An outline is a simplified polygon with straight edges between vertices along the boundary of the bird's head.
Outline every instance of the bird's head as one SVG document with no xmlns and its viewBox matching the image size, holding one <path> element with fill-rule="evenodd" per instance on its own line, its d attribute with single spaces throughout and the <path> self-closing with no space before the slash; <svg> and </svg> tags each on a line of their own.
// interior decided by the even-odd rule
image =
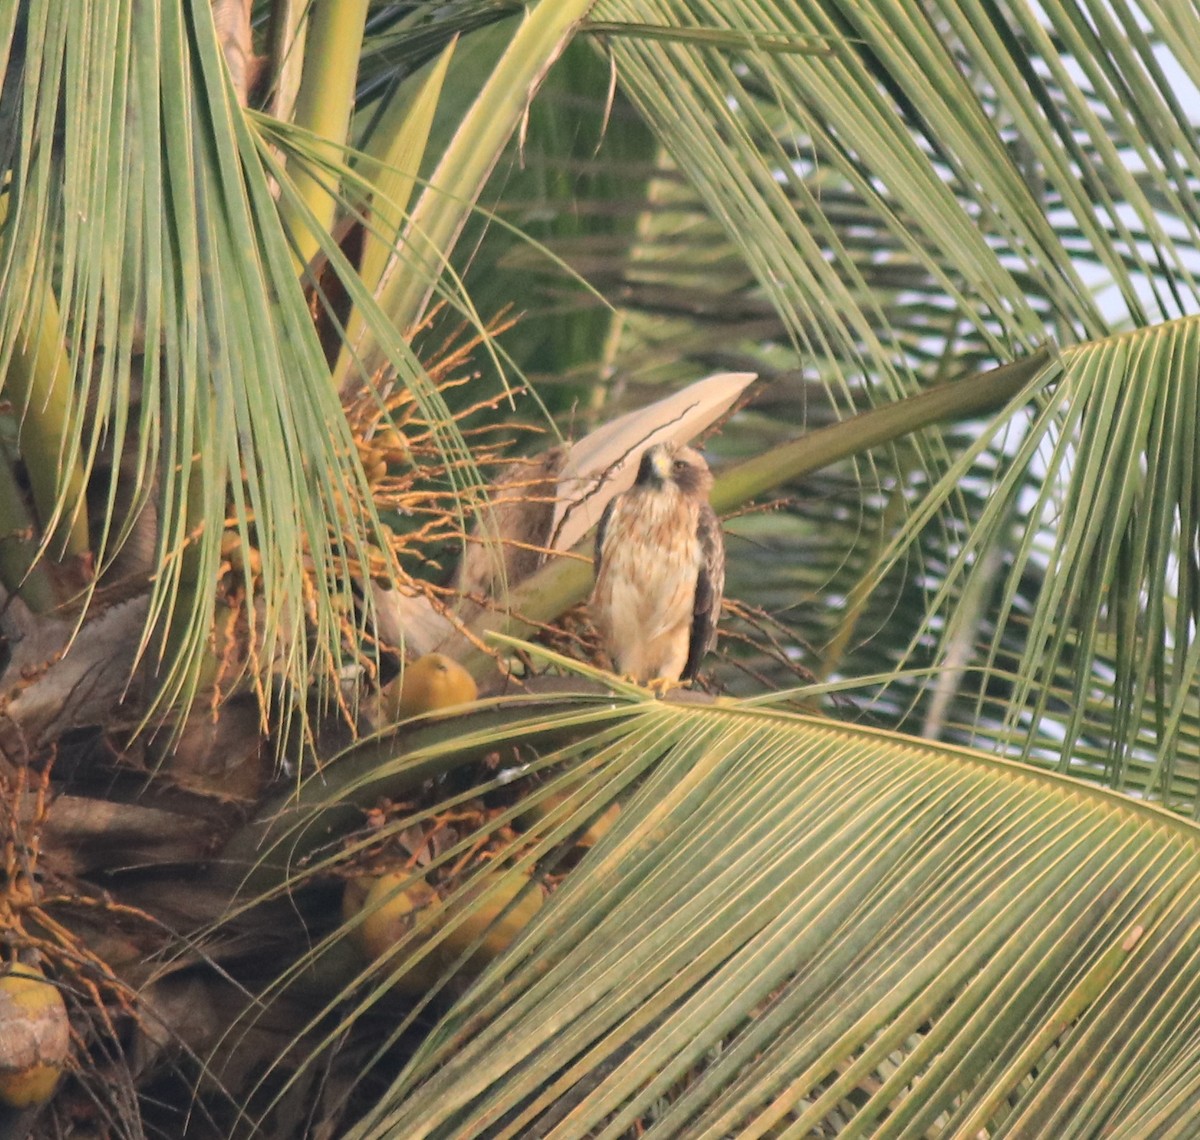
<svg viewBox="0 0 1200 1140">
<path fill-rule="evenodd" d="M 713 483 L 713 478 L 703 457 L 694 449 L 666 443 L 651 446 L 643 454 L 636 479 L 636 486 L 661 488 L 672 482 L 686 495 L 707 494 Z"/>
</svg>

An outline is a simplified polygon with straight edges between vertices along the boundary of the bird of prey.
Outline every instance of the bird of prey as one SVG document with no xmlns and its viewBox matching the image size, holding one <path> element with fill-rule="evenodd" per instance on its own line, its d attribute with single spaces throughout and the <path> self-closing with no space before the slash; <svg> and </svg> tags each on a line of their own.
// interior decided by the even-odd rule
<svg viewBox="0 0 1200 1140">
<path fill-rule="evenodd" d="M 713 478 L 703 458 L 691 448 L 660 444 L 648 448 L 642 456 L 634 485 L 611 501 L 601 519 L 595 547 L 595 583 L 590 605 L 591 614 L 616 671 L 643 684 L 694 679 L 703 656 L 714 644 L 724 584 L 725 555 L 719 522 L 708 500 Z"/>
</svg>

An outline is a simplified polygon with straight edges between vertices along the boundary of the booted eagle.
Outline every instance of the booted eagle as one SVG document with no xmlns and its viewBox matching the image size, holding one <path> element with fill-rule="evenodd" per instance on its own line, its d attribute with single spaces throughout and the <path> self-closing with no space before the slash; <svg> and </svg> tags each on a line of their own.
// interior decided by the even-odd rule
<svg viewBox="0 0 1200 1140">
<path fill-rule="evenodd" d="M 693 449 L 662 444 L 649 447 L 642 456 L 634 486 L 611 501 L 601 519 L 595 547 L 595 584 L 590 604 L 591 614 L 616 671 L 641 683 L 694 679 L 703 655 L 714 645 L 724 583 L 724 550 L 720 524 L 707 498 L 714 480 L 703 458 Z"/>
</svg>

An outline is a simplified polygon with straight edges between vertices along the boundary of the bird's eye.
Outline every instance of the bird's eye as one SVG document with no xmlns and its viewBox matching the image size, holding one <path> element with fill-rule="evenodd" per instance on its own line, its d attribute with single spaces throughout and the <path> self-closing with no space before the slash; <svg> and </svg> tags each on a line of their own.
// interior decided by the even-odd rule
<svg viewBox="0 0 1200 1140">
<path fill-rule="evenodd" d="M 673 470 L 677 472 L 681 472 L 687 469 L 687 462 L 681 459 L 676 459 L 673 463 Z"/>
</svg>

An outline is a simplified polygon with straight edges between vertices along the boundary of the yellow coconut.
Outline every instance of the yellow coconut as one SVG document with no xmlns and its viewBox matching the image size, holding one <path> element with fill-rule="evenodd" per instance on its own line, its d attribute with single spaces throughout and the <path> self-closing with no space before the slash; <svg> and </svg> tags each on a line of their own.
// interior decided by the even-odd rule
<svg viewBox="0 0 1200 1140">
<path fill-rule="evenodd" d="M 585 829 L 574 838 L 575 846 L 589 848 L 596 845 L 606 835 L 618 818 L 620 811 L 620 804 L 612 803 L 589 823 Z M 566 791 L 551 794 L 529 805 L 518 818 L 519 825 L 527 830 L 546 817 L 556 808 L 570 799 L 573 793 Z"/>
<path fill-rule="evenodd" d="M 592 847 L 599 843 L 610 830 L 617 820 L 620 813 L 620 804 L 612 803 L 601 813 L 592 820 L 584 831 L 576 840 L 577 845 L 585 847 Z"/>
<path fill-rule="evenodd" d="M 371 452 L 373 461 L 368 464 L 364 460 L 364 473 L 368 484 L 374 486 L 388 476 L 388 465 L 381 457 L 375 458 L 379 453 Z"/>
<path fill-rule="evenodd" d="M 513 871 L 468 893 L 447 908 L 447 919 L 464 912 L 480 895 L 487 895 L 446 937 L 438 948 L 445 959 L 453 961 L 482 935 L 484 939 L 466 964 L 467 969 L 479 970 L 502 952 L 516 939 L 538 912 L 544 900 L 544 891 L 540 885 L 532 883 L 527 875 Z"/>
<path fill-rule="evenodd" d="M 0 976 L 0 1102 L 18 1110 L 47 1102 L 53 1093 L 68 1057 L 70 1042 L 69 1022 L 65 1002 L 57 987 L 47 981 L 37 967 L 16 963 Z"/>
<path fill-rule="evenodd" d="M 477 698 L 477 683 L 461 664 L 440 653 L 429 653 L 406 666 L 402 676 L 384 688 L 381 695 L 381 708 L 386 721 L 395 721 L 473 701 Z"/>
<path fill-rule="evenodd" d="M 376 876 L 363 875 L 346 880 L 341 903 L 341 910 L 343 922 L 348 924 L 363 910 L 363 905 L 372 885 L 376 880 Z"/>
<path fill-rule="evenodd" d="M 234 531 L 227 531 L 221 537 L 221 556 L 228 561 L 232 573 L 243 574 L 248 570 L 252 578 L 262 573 L 262 557 L 260 551 L 252 546 L 243 546 L 241 535 Z"/>
<path fill-rule="evenodd" d="M 389 462 L 411 462 L 411 453 L 406 439 L 397 429 L 391 426 L 385 426 L 376 432 L 372 440 L 373 447 L 385 455 Z"/>
<path fill-rule="evenodd" d="M 361 912 L 362 920 L 352 931 L 350 937 L 367 960 L 387 959 L 395 946 L 410 934 L 423 911 L 438 904 L 436 892 L 423 881 L 409 882 L 410 872 L 396 871 L 384 874 L 372 880 L 349 880 L 343 894 L 343 915 L 348 921 Z M 428 955 L 393 981 L 404 992 L 422 993 L 432 985 L 441 971 Z M 419 949 L 420 940 L 409 941 L 401 954 L 409 954 Z"/>
</svg>

